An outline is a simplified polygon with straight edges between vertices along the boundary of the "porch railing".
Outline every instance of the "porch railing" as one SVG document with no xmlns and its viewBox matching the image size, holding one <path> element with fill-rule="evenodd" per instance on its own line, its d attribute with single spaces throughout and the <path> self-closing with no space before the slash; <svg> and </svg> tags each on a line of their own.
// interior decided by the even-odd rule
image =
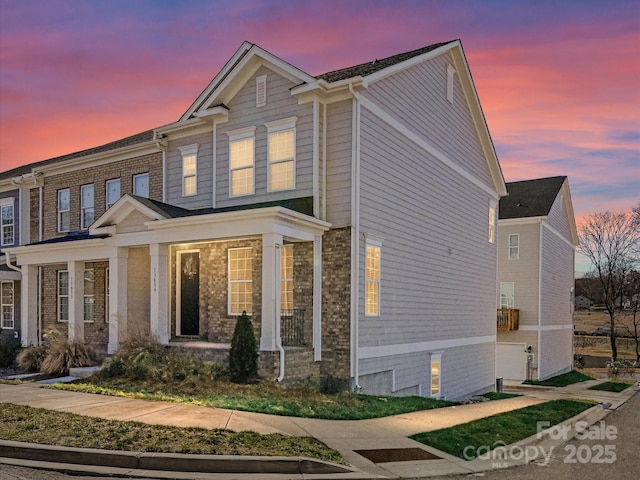
<svg viewBox="0 0 640 480">
<path fill-rule="evenodd" d="M 519 309 L 497 309 L 497 331 L 511 331 L 519 329 Z"/>
<path fill-rule="evenodd" d="M 282 346 L 302 346 L 306 344 L 304 333 L 305 327 L 304 319 L 305 315 L 305 309 L 292 309 L 294 310 L 281 312 L 281 329 Z"/>
</svg>

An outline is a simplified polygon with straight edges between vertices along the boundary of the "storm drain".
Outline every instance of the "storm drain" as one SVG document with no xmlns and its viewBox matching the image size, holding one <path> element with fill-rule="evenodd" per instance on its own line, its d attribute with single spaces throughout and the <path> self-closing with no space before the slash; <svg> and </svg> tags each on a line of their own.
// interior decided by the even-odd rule
<svg viewBox="0 0 640 480">
<path fill-rule="evenodd" d="M 441 458 L 425 450 L 418 448 L 398 448 L 394 449 L 381 449 L 353 450 L 358 454 L 375 463 L 401 462 L 405 461 L 432 460 L 441 459 Z"/>
</svg>

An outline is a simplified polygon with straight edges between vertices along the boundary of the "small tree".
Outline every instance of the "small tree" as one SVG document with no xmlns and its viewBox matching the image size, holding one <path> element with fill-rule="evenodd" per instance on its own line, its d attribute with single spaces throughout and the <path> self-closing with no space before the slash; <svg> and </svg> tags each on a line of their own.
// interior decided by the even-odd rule
<svg viewBox="0 0 640 480">
<path fill-rule="evenodd" d="M 250 383 L 258 378 L 258 347 L 251 322 L 245 310 L 238 319 L 233 334 L 229 359 L 229 366 L 230 380 L 235 383 Z"/>
</svg>

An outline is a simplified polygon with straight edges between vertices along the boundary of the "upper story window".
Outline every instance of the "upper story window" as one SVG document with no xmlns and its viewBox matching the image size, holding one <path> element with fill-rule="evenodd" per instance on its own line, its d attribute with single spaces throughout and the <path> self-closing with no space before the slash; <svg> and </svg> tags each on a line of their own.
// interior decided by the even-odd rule
<svg viewBox="0 0 640 480">
<path fill-rule="evenodd" d="M 256 78 L 256 107 L 261 107 L 266 105 L 266 83 L 267 75 L 263 75 Z"/>
<path fill-rule="evenodd" d="M 70 231 L 70 191 L 67 187 L 67 189 L 58 190 L 58 232 L 66 232 Z"/>
<path fill-rule="evenodd" d="M 81 229 L 88 229 L 90 225 L 94 222 L 94 188 L 93 183 L 89 185 L 83 185 L 81 188 Z"/>
<path fill-rule="evenodd" d="M 142 197 L 149 197 L 149 173 L 142 173 L 144 174 L 133 175 L 133 194 Z"/>
<path fill-rule="evenodd" d="M 367 238 L 366 251 L 365 282 L 365 316 L 378 316 L 380 308 L 381 250 L 381 242 L 374 242 Z"/>
<path fill-rule="evenodd" d="M 252 248 L 234 248 L 228 250 L 228 277 L 229 281 L 228 290 L 228 311 L 229 315 L 241 315 L 243 311 L 250 315 L 252 311 L 252 297 L 253 293 L 252 286 L 252 280 L 253 276 L 252 269 Z"/>
<path fill-rule="evenodd" d="M 289 190 L 295 188 L 295 152 L 296 148 L 295 141 L 296 132 L 295 128 L 297 117 L 293 117 L 273 122 L 266 123 L 268 135 L 268 161 L 269 191 Z"/>
<path fill-rule="evenodd" d="M 15 241 L 15 223 L 14 198 L 8 198 L 0 200 L 0 245 L 5 246 L 13 245 Z"/>
<path fill-rule="evenodd" d="M 514 282 L 500 282 L 500 309 L 514 309 Z"/>
<path fill-rule="evenodd" d="M 58 273 L 58 283 L 57 287 L 58 307 L 58 321 L 69 321 L 69 275 L 68 271 L 64 270 L 60 270 Z"/>
<path fill-rule="evenodd" d="M 120 197 L 120 193 L 121 189 L 120 179 L 113 179 L 106 182 L 106 209 L 108 209 L 114 204 L 115 204 Z"/>
<path fill-rule="evenodd" d="M 255 139 L 255 126 L 242 129 L 226 133 L 229 137 L 230 185 L 230 197 L 237 196 L 250 195 L 255 192 L 254 173 Z"/>
<path fill-rule="evenodd" d="M 182 196 L 192 196 L 197 194 L 197 158 L 198 144 L 191 145 L 178 148 L 180 149 L 182 156 Z"/>
<path fill-rule="evenodd" d="M 515 260 L 519 259 L 519 234 L 510 234 L 509 237 L 509 260 Z"/>
<path fill-rule="evenodd" d="M 281 248 L 281 298 L 280 302 L 281 306 L 281 312 L 284 314 L 293 312 L 294 307 L 293 304 L 293 245 L 286 245 Z"/>
<path fill-rule="evenodd" d="M 14 282 L 11 280 L 0 282 L 0 313 L 2 320 L 1 328 L 6 329 L 14 329 L 15 325 L 14 312 L 14 306 L 15 302 L 14 293 Z"/>
<path fill-rule="evenodd" d="M 489 243 L 495 243 L 495 235 L 496 213 L 496 202 L 492 200 L 489 205 L 488 218 L 488 239 Z"/>
</svg>

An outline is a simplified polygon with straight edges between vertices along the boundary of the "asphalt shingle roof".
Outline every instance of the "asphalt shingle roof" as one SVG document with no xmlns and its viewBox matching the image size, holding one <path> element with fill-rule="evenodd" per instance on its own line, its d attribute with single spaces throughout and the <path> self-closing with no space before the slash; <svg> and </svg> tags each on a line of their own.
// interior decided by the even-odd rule
<svg viewBox="0 0 640 480">
<path fill-rule="evenodd" d="M 548 215 L 551 208 L 567 176 L 558 176 L 546 178 L 506 183 L 508 196 L 501 198 L 499 204 L 499 219 L 506 219 L 544 216 Z"/>
</svg>

